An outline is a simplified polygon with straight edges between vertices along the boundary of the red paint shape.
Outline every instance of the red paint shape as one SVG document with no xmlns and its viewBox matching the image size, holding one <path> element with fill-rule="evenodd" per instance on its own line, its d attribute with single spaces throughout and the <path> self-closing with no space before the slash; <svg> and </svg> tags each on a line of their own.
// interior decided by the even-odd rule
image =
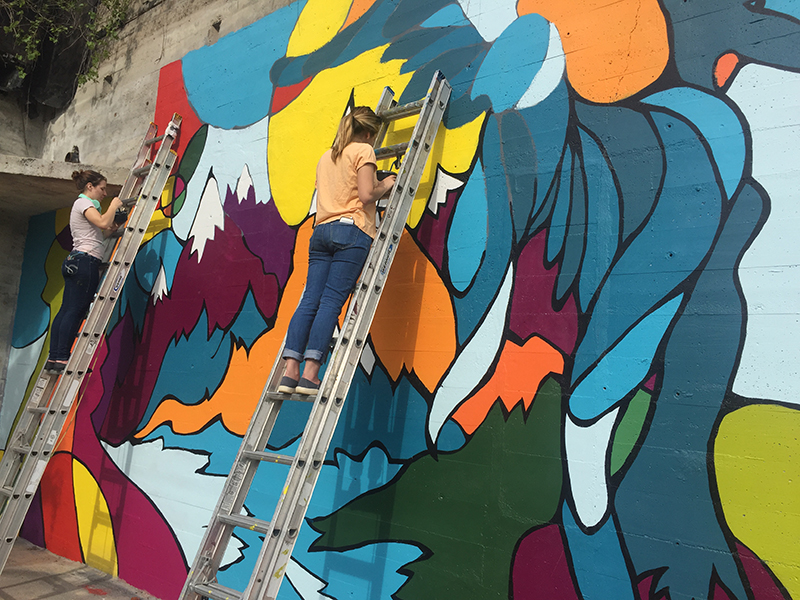
<svg viewBox="0 0 800 600">
<path fill-rule="evenodd" d="M 182 116 L 181 131 L 177 140 L 177 145 L 173 145 L 174 150 L 181 155 L 189 141 L 203 123 L 197 115 L 189 101 L 183 78 L 181 61 L 176 61 L 165 66 L 160 70 L 154 122 L 159 126 L 159 130 L 163 132 L 175 112 Z"/>
<path fill-rule="evenodd" d="M 645 381 L 642 387 L 648 391 L 651 392 L 655 389 L 655 387 L 657 379 L 657 375 L 653 374 L 649 379 Z"/>
<path fill-rule="evenodd" d="M 105 596 L 109 593 L 104 590 L 97 588 L 93 588 L 87 585 L 88 586 L 84 586 L 84 590 L 85 589 L 91 594 L 101 596 Z"/>
<path fill-rule="evenodd" d="M 72 455 L 65 453 L 55 453 L 49 463 L 40 484 L 44 530 L 45 547 L 51 552 L 77 562 L 82 562 L 83 558 L 80 545 L 72 475 Z"/>
<path fill-rule="evenodd" d="M 651 592 L 653 585 L 653 575 L 649 575 L 638 582 L 637 586 L 638 595 L 641 600 L 650 600 L 651 596 Z"/>
<path fill-rule="evenodd" d="M 733 53 L 727 53 L 718 58 L 714 67 L 714 77 L 716 85 L 721 88 L 725 85 L 739 63 L 739 57 Z"/>
<path fill-rule="evenodd" d="M 744 571 L 754 595 L 755 600 L 787 600 L 773 579 L 768 569 L 758 557 L 750 550 L 742 544 L 737 543 L 736 548 L 742 563 Z M 715 600 L 720 599 L 715 596 Z"/>
<path fill-rule="evenodd" d="M 309 77 L 299 83 L 274 89 L 270 114 L 275 114 L 279 112 L 299 96 L 302 92 L 310 83 L 313 77 Z"/>
<path fill-rule="evenodd" d="M 512 574 L 513 598 L 528 600 L 578 600 L 579 598 L 571 578 L 562 536 L 558 525 L 549 525 L 533 531 L 526 535 L 521 541 L 513 559 Z"/>
</svg>

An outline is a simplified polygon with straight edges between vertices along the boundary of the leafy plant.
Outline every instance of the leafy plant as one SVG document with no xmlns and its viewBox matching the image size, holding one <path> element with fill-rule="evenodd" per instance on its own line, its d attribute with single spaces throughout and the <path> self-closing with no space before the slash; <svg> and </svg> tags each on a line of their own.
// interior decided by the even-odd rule
<svg viewBox="0 0 800 600">
<path fill-rule="evenodd" d="M 12 49 L 11 58 L 17 67 L 20 77 L 24 78 L 31 73 L 42 53 L 45 44 L 62 45 L 67 49 L 75 45 L 84 52 L 84 66 L 78 78 L 79 84 L 96 79 L 98 75 L 97 67 L 108 55 L 110 41 L 117 38 L 118 33 L 126 22 L 130 0 L 0 0 L 0 16 L 3 32 Z"/>
</svg>

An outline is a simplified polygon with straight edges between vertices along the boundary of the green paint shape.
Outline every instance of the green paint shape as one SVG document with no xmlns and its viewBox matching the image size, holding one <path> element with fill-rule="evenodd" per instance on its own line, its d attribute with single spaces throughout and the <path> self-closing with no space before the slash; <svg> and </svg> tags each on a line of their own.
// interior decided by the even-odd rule
<svg viewBox="0 0 800 600">
<path fill-rule="evenodd" d="M 194 134 L 188 144 L 184 152 L 177 170 L 176 175 L 188 184 L 194 174 L 199 163 L 205 146 L 208 135 L 208 125 L 203 125 Z M 173 217 L 178 214 L 185 200 L 186 195 L 184 190 L 178 197 L 173 200 Z"/>
<path fill-rule="evenodd" d="M 403 542 L 421 547 L 425 552 L 423 558 L 403 568 L 414 575 L 394 596 L 399 600 L 419 598 L 458 598 L 462 600 L 507 599 L 510 568 L 517 541 L 531 528 L 550 522 L 556 512 L 562 487 L 561 430 L 561 386 L 551 377 L 542 385 L 526 418 L 520 404 L 506 416 L 500 403 L 495 404 L 482 424 L 465 446 L 456 452 L 421 456 L 401 471 L 395 479 L 384 487 L 361 496 L 331 515 L 314 520 L 311 525 L 323 535 L 311 546 L 313 550 L 343 550 L 381 542 Z"/>
<path fill-rule="evenodd" d="M 650 407 L 651 399 L 651 394 L 643 389 L 639 389 L 627 406 L 613 437 L 610 470 L 611 476 L 622 468 L 642 434 L 642 430 Z"/>
</svg>

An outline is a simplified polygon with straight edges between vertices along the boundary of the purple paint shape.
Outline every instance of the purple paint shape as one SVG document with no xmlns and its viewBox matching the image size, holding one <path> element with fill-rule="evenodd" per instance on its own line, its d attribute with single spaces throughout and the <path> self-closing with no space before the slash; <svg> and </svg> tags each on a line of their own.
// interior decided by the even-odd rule
<svg viewBox="0 0 800 600">
<path fill-rule="evenodd" d="M 460 190 L 453 190 L 447 193 L 446 202 L 438 207 L 437 216 L 426 209 L 420 222 L 412 234 L 418 243 L 423 249 L 440 272 L 443 267 L 446 234 L 451 215 L 460 192 Z"/>
<path fill-rule="evenodd" d="M 245 198 L 240 199 L 228 186 L 224 207 L 225 212 L 240 229 L 244 237 L 245 244 L 252 253 L 261 259 L 264 273 L 274 273 L 281 288 L 286 284 L 291 268 L 296 232 L 284 222 L 273 201 L 257 204 L 254 187 L 250 186 Z"/>
<path fill-rule="evenodd" d="M 561 531 L 558 525 L 548 525 L 532 531 L 525 535 L 518 547 L 513 559 L 512 572 L 513 597 L 518 600 L 580 600 L 576 592 L 569 569 Z"/>
<path fill-rule="evenodd" d="M 206 242 L 202 259 L 198 263 L 198 253 L 191 250 L 191 242 L 185 245 L 177 264 L 170 295 L 154 306 L 149 303 L 143 322 L 142 332 L 123 380 L 113 389 L 112 398 L 100 434 L 111 444 L 119 444 L 135 431 L 146 411 L 159 375 L 164 355 L 172 342 L 193 332 L 204 310 L 208 318 L 208 336 L 216 329 L 230 329 L 249 290 L 266 321 L 277 311 L 279 295 L 278 283 L 274 274 L 265 274 L 260 259 L 249 251 L 245 245 L 240 231 L 229 217 L 225 217 L 224 230 L 216 230 L 214 239 Z"/>
<path fill-rule="evenodd" d="M 21 528 L 19 534 L 23 538 L 40 547 L 45 548 L 45 542 L 41 498 L 41 489 L 37 489 L 24 520 Z"/>
<path fill-rule="evenodd" d="M 780 589 L 773 579 L 768 569 L 763 563 L 751 550 L 740 543 L 736 543 L 736 548 L 742 563 L 744 571 L 754 595 L 755 600 L 789 600 L 789 596 L 784 596 Z M 714 600 L 720 600 L 721 597 L 715 595 Z"/>
<path fill-rule="evenodd" d="M 552 306 L 552 297 L 558 271 L 556 266 L 548 270 L 544 266 L 544 253 L 546 241 L 546 232 L 542 231 L 531 239 L 523 249 L 518 259 L 510 319 L 510 329 L 523 340 L 529 339 L 533 334 L 537 334 L 553 344 L 564 353 L 569 355 L 573 352 L 577 337 L 577 311 L 572 295 L 560 311 L 555 311 Z"/>
<path fill-rule="evenodd" d="M 103 344 L 108 354 L 102 362 L 98 359 L 98 364 L 102 364 L 100 371 L 104 384 L 103 395 L 91 416 L 95 431 L 100 432 L 109 408 L 115 384 L 118 379 L 123 380 L 131 364 L 135 347 L 135 328 L 130 310 L 127 310 L 121 320 L 114 328 L 110 336 L 106 338 Z"/>
</svg>

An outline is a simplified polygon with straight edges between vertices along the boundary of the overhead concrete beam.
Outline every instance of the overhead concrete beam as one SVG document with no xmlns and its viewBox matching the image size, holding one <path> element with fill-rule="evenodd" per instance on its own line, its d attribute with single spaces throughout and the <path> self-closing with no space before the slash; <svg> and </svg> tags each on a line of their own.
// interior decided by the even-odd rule
<svg viewBox="0 0 800 600">
<path fill-rule="evenodd" d="M 71 206 L 77 195 L 74 183 L 71 178 L 72 172 L 76 170 L 89 169 L 101 172 L 108 180 L 108 195 L 117 195 L 129 173 L 126 169 L 101 167 L 87 164 L 47 161 L 35 158 L 0 155 L 0 210 L 13 214 L 28 217 Z"/>
</svg>

